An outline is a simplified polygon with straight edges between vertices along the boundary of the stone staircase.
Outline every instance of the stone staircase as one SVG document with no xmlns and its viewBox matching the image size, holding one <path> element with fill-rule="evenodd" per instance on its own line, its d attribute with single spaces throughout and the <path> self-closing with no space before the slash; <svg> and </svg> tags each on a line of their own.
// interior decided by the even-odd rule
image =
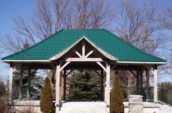
<svg viewBox="0 0 172 113">
<path fill-rule="evenodd" d="M 108 108 L 107 110 L 106 103 L 104 102 L 64 102 L 63 104 L 62 102 L 62 106 L 61 109 L 59 113 L 108 113 Z"/>
</svg>

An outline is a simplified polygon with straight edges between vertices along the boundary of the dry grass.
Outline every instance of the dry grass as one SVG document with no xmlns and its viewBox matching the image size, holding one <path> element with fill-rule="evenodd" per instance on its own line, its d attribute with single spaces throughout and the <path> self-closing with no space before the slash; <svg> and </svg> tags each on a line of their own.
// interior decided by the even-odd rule
<svg viewBox="0 0 172 113">
<path fill-rule="evenodd" d="M 25 103 L 23 106 L 16 108 L 17 112 L 18 113 L 36 113 L 34 111 L 34 107 L 32 102 L 27 103 L 29 102 Z"/>
<path fill-rule="evenodd" d="M 13 106 L 11 106 L 9 102 L 7 97 L 3 96 L 4 97 L 0 97 L 0 113 L 16 113 Z"/>
</svg>

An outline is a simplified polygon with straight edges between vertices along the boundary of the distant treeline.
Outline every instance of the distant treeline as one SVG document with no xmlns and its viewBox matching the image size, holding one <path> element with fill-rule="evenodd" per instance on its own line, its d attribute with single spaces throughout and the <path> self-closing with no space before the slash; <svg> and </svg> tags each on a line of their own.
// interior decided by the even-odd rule
<svg viewBox="0 0 172 113">
<path fill-rule="evenodd" d="M 159 91 L 158 92 L 159 96 L 159 100 L 162 102 L 164 102 L 170 105 L 172 105 L 172 82 L 162 82 L 164 83 L 160 83 L 159 86 Z"/>
<path fill-rule="evenodd" d="M 160 89 L 172 89 L 172 82 L 163 82 L 158 84 Z"/>
</svg>

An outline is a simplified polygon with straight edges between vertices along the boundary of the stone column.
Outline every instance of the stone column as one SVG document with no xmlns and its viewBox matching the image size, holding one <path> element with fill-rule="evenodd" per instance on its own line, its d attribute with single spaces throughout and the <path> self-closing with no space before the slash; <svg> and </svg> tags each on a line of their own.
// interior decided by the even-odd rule
<svg viewBox="0 0 172 113">
<path fill-rule="evenodd" d="M 55 104 L 56 108 L 56 113 L 58 113 L 60 109 L 60 65 L 57 65 L 56 68 L 56 80 L 55 84 L 56 88 L 55 87 L 56 92 L 55 90 L 56 94 L 56 100 Z"/>
<path fill-rule="evenodd" d="M 155 66 L 153 70 L 154 80 L 154 102 L 157 103 L 158 101 L 158 86 L 157 81 L 158 83 L 158 79 L 157 76 L 158 78 L 158 73 L 157 66 Z"/>
</svg>

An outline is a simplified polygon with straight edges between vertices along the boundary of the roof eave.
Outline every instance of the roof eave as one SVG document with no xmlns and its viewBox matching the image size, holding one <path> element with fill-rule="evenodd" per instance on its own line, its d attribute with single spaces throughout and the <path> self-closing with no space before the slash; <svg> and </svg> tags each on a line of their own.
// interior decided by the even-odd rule
<svg viewBox="0 0 172 113">
<path fill-rule="evenodd" d="M 122 64 L 144 64 L 157 65 L 165 65 L 167 63 L 165 62 L 144 62 L 130 61 L 117 61 L 117 63 Z"/>
<path fill-rule="evenodd" d="M 37 62 L 48 63 L 52 61 L 49 60 L 1 60 L 8 63 L 15 62 L 15 63 L 20 62 L 28 63 L 31 62 Z"/>
</svg>

